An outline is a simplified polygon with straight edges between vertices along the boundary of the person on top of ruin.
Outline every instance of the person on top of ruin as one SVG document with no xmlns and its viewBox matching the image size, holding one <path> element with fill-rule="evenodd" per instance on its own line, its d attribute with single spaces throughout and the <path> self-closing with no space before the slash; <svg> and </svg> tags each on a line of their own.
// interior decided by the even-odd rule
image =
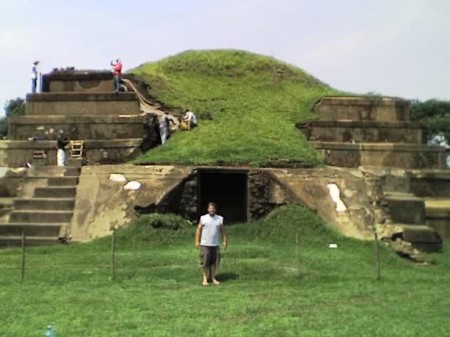
<svg viewBox="0 0 450 337">
<path fill-rule="evenodd" d="M 222 236 L 222 245 L 225 250 L 227 247 L 227 238 L 224 230 L 223 217 L 216 213 L 216 205 L 214 202 L 210 202 L 207 209 L 208 213 L 200 217 L 200 219 L 195 236 L 195 247 L 200 250 L 200 261 L 203 271 L 202 285 L 207 287 L 209 280 L 215 285 L 219 285 L 220 283 L 216 278 L 217 269 L 220 261 L 220 253 L 219 246 L 220 236 Z"/>
<path fill-rule="evenodd" d="M 32 93 L 36 93 L 37 88 L 38 74 L 37 66 L 39 63 L 39 61 L 34 61 L 33 63 L 31 76 L 32 86 Z"/>
<path fill-rule="evenodd" d="M 116 62 L 111 61 L 111 66 L 113 67 L 114 81 L 114 92 L 117 93 L 120 91 L 120 83 L 122 72 L 122 64 L 120 58 L 116 59 Z"/>
<path fill-rule="evenodd" d="M 198 124 L 197 119 L 195 115 L 191 110 L 187 109 L 183 117 L 182 122 L 183 128 L 189 130 L 198 126 Z"/>
<path fill-rule="evenodd" d="M 164 144 L 170 137 L 170 124 L 171 122 L 174 126 L 175 124 L 175 123 L 170 117 L 168 112 L 167 111 L 160 117 L 159 122 L 159 128 L 161 140 L 161 144 Z"/>
<path fill-rule="evenodd" d="M 59 130 L 59 132 L 57 138 L 57 166 L 65 166 L 66 164 L 65 148 L 69 143 L 70 141 L 66 138 L 64 134 L 64 130 Z"/>
</svg>

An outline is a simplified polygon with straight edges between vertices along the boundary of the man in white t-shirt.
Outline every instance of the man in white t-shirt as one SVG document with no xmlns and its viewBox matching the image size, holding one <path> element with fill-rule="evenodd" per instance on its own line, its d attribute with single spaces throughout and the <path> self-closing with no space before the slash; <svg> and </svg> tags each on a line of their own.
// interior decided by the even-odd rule
<svg viewBox="0 0 450 337">
<path fill-rule="evenodd" d="M 38 77 L 38 73 L 37 66 L 39 63 L 39 61 L 34 61 L 33 63 L 31 75 L 32 87 L 32 93 L 36 93 L 37 87 Z"/>
<path fill-rule="evenodd" d="M 220 253 L 219 249 L 220 241 L 220 235 L 222 235 L 223 244 L 224 250 L 227 246 L 227 238 L 224 229 L 222 216 L 216 214 L 216 207 L 215 203 L 211 202 L 208 205 L 208 213 L 200 217 L 200 220 L 196 231 L 195 240 L 195 245 L 197 249 L 200 249 L 200 259 L 203 270 L 203 274 L 202 285 L 207 286 L 209 281 L 216 285 L 221 284 L 216 279 L 217 268 L 220 260 Z"/>
<path fill-rule="evenodd" d="M 185 126 L 187 130 L 189 130 L 197 126 L 198 124 L 197 118 L 193 112 L 189 110 L 185 110 L 185 114 L 183 117 L 182 121 Z"/>
</svg>

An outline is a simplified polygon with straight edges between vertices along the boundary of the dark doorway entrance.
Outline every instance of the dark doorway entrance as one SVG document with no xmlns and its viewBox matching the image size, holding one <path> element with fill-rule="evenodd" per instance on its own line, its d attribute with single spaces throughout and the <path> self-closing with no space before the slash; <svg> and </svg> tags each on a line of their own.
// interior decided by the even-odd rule
<svg viewBox="0 0 450 337">
<path fill-rule="evenodd" d="M 199 202 L 199 215 L 207 213 L 207 204 L 212 201 L 216 203 L 218 207 L 218 214 L 222 215 L 226 224 L 241 222 L 246 222 L 248 218 L 247 213 L 247 172 L 232 170 L 199 170 L 199 192 L 198 196 Z"/>
</svg>

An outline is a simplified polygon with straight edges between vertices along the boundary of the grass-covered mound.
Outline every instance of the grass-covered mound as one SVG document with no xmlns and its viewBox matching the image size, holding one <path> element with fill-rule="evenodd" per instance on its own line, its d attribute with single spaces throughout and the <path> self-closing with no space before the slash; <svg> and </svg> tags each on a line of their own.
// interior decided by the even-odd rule
<svg viewBox="0 0 450 337">
<path fill-rule="evenodd" d="M 336 93 L 336 91 L 298 68 L 278 61 L 270 57 L 258 55 L 243 51 L 225 50 L 213 50 L 211 51 L 188 51 L 157 62 L 142 65 L 131 72 L 144 79 L 151 87 L 150 95 L 169 106 L 192 110 L 200 117 L 200 127 L 190 132 L 179 132 L 166 144 L 149 152 L 140 158 L 137 162 L 164 162 L 190 164 L 247 164 L 257 166 L 297 163 L 307 166 L 314 166 L 321 163 L 321 159 L 295 127 L 295 123 L 313 118 L 311 111 L 313 104 L 322 96 Z"/>
<path fill-rule="evenodd" d="M 388 336 L 392 337 L 419 336 L 446 336 L 450 330 L 448 286 L 450 279 L 449 253 L 427 258 L 436 260 L 436 266 L 418 266 L 397 257 L 387 249 L 382 249 L 382 282 L 375 281 L 375 269 L 372 243 L 345 238 L 325 225 L 319 217 L 303 207 L 292 206 L 278 209 L 267 218 L 253 223 L 227 227 L 229 247 L 223 254 L 222 266 L 218 278 L 223 284 L 219 287 L 201 287 L 201 273 L 193 236 L 196 228 L 175 215 L 154 215 L 142 217 L 135 225 L 116 232 L 116 281 L 110 282 L 111 238 L 104 238 L 87 244 L 27 249 L 25 282 L 20 284 L 21 249 L 0 250 L 0 336 L 40 336 L 49 322 L 55 324 L 59 336 L 222 336 Z M 296 258 L 296 234 L 300 237 L 300 264 Z M 337 243 L 338 249 L 328 249 L 329 242 Z"/>
</svg>

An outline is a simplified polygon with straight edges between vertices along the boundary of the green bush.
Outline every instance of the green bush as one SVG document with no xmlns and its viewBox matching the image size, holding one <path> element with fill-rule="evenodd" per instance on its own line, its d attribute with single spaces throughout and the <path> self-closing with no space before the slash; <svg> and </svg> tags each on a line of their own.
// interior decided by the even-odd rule
<svg viewBox="0 0 450 337">
<path fill-rule="evenodd" d="M 164 245 L 177 243 L 181 243 L 189 237 L 193 237 L 193 226 L 191 222 L 177 215 L 171 214 L 156 214 L 146 214 L 139 216 L 135 222 L 128 226 L 119 230 L 117 233 L 117 237 L 120 241 L 120 245 L 129 245 L 133 246 L 150 245 Z"/>
<path fill-rule="evenodd" d="M 427 125 L 429 134 L 432 135 L 441 134 L 445 136 L 447 140 L 450 140 L 450 101 L 443 101 L 434 99 L 423 102 L 419 101 L 411 101 L 411 121 L 422 122 Z"/>
<path fill-rule="evenodd" d="M 7 136 L 7 126 L 8 118 L 11 117 L 16 116 L 20 116 L 25 114 L 25 100 L 22 98 L 17 97 L 19 98 L 13 99 L 12 99 L 6 102 L 4 107 L 5 115 L 6 117 L 0 119 L 0 138 L 3 138 Z"/>
</svg>

